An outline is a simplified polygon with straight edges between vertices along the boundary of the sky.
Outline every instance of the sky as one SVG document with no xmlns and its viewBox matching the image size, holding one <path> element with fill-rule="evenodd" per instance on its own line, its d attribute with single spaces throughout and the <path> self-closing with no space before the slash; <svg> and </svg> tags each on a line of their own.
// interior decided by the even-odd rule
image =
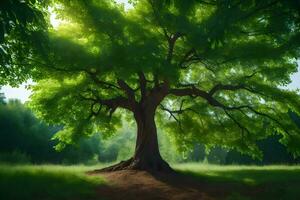
<svg viewBox="0 0 300 200">
<path fill-rule="evenodd" d="M 298 72 L 294 74 L 293 74 L 291 78 L 292 82 L 293 83 L 289 84 L 288 88 L 291 89 L 300 89 L 300 61 L 298 61 Z"/>
<path fill-rule="evenodd" d="M 33 84 L 32 80 L 25 83 L 16 88 L 13 88 L 7 85 L 2 87 L 1 93 L 2 91 L 7 99 L 19 99 L 22 103 L 26 102 L 30 98 L 31 92 L 27 87 L 29 85 Z M 300 61 L 298 61 L 298 72 L 292 75 L 291 80 L 293 81 L 286 87 L 289 89 L 300 89 Z M 55 29 L 56 28 L 57 28 L 62 21 L 58 19 L 56 19 L 56 17 L 55 13 L 52 13 L 50 19 L 51 23 Z M 116 0 L 117 3 L 121 3 L 125 5 L 124 6 L 125 10 L 132 8 L 132 5 L 128 4 L 128 0 Z"/>
</svg>

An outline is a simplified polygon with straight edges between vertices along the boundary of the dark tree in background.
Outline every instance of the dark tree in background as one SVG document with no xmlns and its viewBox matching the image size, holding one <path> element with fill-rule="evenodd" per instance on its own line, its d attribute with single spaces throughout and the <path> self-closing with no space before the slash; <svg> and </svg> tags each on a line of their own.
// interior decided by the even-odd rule
<svg viewBox="0 0 300 200">
<path fill-rule="evenodd" d="M 23 67 L 27 75 L 37 81 L 30 105 L 40 118 L 50 123 L 65 127 L 55 135 L 61 142 L 56 148 L 61 148 L 83 136 L 99 132 L 105 137 L 110 136 L 124 121 L 135 120 L 137 127 L 137 136 L 134 157 L 106 170 L 133 169 L 171 171 L 169 165 L 162 159 L 158 146 L 156 121 L 162 129 L 172 135 L 183 150 L 189 148 L 197 142 L 205 144 L 207 148 L 219 145 L 228 148 L 233 148 L 258 158 L 262 156 L 256 141 L 263 139 L 275 133 L 282 136 L 280 140 L 296 156 L 300 155 L 300 138 L 299 129 L 287 115 L 288 109 L 300 115 L 300 97 L 296 92 L 281 89 L 290 82 L 290 75 L 297 70 L 296 60 L 300 52 L 299 1 L 289 0 L 207 0 L 203 1 L 195 0 L 186 1 L 176 0 L 136 0 L 132 9 L 125 11 L 123 7 L 107 0 L 85 0 L 52 0 L 52 7 L 63 22 L 59 28 L 51 28 L 47 30 L 48 40 L 40 36 L 26 48 L 20 48 L 22 59 L 12 56 L 6 68 L 12 69 L 20 64 L 21 78 Z"/>
<path fill-rule="evenodd" d="M 287 151 L 284 145 L 278 141 L 282 138 L 278 135 L 276 135 L 259 141 L 257 144 L 261 150 L 263 154 L 263 158 L 260 160 L 254 159 L 251 157 L 247 155 L 243 155 L 240 153 L 236 151 L 232 150 L 228 152 L 225 159 L 224 164 L 253 164 L 260 165 L 281 164 L 296 164 L 300 162 L 300 158 L 294 158 L 292 154 L 288 152 Z"/>
<path fill-rule="evenodd" d="M 84 138 L 79 141 L 78 144 L 67 147 L 60 152 L 55 151 L 53 147 L 59 141 L 51 139 L 55 133 L 61 129 L 60 127 L 50 127 L 36 118 L 33 113 L 17 100 L 9 100 L 8 102 L 2 103 L 0 98 L 0 162 L 19 163 L 29 162 L 32 163 L 65 163 L 63 164 L 72 163 L 86 163 L 93 160 L 93 158 L 99 154 L 99 136 L 96 135 L 90 139 Z"/>
<path fill-rule="evenodd" d="M 0 105 L 6 104 L 5 103 L 5 97 L 4 93 L 1 93 L 0 91 Z M 0 86 L 0 90 L 1 92 L 1 88 Z"/>
</svg>

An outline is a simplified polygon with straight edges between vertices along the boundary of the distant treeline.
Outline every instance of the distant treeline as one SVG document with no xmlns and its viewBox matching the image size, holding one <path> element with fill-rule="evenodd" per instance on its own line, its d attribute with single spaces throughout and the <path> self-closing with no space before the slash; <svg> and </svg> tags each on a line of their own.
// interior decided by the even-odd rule
<svg viewBox="0 0 300 200">
<path fill-rule="evenodd" d="M 51 139 L 54 133 L 58 131 L 59 127 L 50 127 L 40 121 L 27 109 L 18 100 L 10 100 L 8 103 L 2 101 L 0 107 L 0 160 L 6 162 L 22 162 L 45 163 L 70 163 L 85 162 L 90 159 L 97 151 L 97 140 L 91 138 L 80 141 L 77 146 L 68 146 L 61 152 L 57 152 L 53 147 L 58 142 Z"/>
<path fill-rule="evenodd" d="M 54 148 L 58 141 L 52 139 L 53 135 L 61 128 L 49 126 L 37 119 L 30 110 L 17 100 L 4 101 L 4 96 L 0 94 L 0 162 L 5 162 L 18 163 L 22 162 L 39 163 L 63 163 L 68 164 L 83 163 L 112 162 L 129 158 L 133 154 L 135 143 L 135 131 L 133 127 L 129 126 L 125 126 L 109 140 L 104 140 L 99 133 L 89 138 L 83 138 L 76 144 L 68 146 L 60 152 L 56 151 Z M 201 144 L 195 144 L 191 150 L 186 152 L 180 152 L 176 150 L 176 146 L 172 142 L 168 135 L 159 133 L 159 141 L 161 148 L 160 150 L 163 157 L 170 162 L 205 162 L 219 164 L 274 164 L 283 163 L 287 164 L 300 163 L 300 159 L 294 159 L 292 155 L 288 153 L 283 145 L 279 141 L 279 136 L 275 136 L 259 141 L 258 144 L 263 151 L 264 157 L 262 161 L 254 160 L 248 156 L 243 155 L 233 150 L 229 151 L 220 147 L 214 147 L 208 154 L 205 150 L 205 146 Z M 292 112 L 291 115 L 292 119 L 300 126 L 300 118 Z"/>
</svg>

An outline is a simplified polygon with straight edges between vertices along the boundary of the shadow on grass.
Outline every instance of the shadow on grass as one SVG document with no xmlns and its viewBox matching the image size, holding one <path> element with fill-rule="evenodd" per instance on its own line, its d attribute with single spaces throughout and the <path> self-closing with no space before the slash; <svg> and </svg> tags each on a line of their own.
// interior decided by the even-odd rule
<svg viewBox="0 0 300 200">
<path fill-rule="evenodd" d="M 271 199 L 292 200 L 296 200 L 300 199 L 300 168 L 290 168 L 292 169 L 286 168 L 278 169 L 260 168 L 248 169 L 216 170 L 205 170 L 201 171 L 187 170 L 181 169 L 177 171 L 181 174 L 181 176 L 187 177 L 202 185 L 202 189 L 206 190 L 209 193 L 217 192 L 227 197 L 219 199 L 242 200 L 254 199 L 263 200 Z M 217 197 L 221 195 L 211 195 Z"/>
<path fill-rule="evenodd" d="M 214 199 L 241 200 L 257 199 L 258 200 L 278 199 L 287 200 L 300 200 L 300 167 L 288 167 L 284 166 L 274 167 L 225 167 L 221 166 L 215 167 L 208 166 L 207 168 L 196 165 L 193 167 L 175 167 L 179 173 L 175 175 L 162 174 L 149 176 L 144 172 L 128 172 L 122 175 L 123 172 L 118 175 L 124 179 L 123 187 L 116 187 L 113 185 L 106 185 L 100 176 L 88 176 L 84 172 L 92 169 L 80 168 L 80 166 L 71 167 L 51 166 L 18 166 L 0 165 L 0 199 L 7 200 L 55 200 L 94 200 L 104 196 L 111 197 L 114 195 L 118 200 L 125 195 L 126 199 L 160 199 L 158 198 L 149 198 L 154 196 L 161 197 L 163 192 L 170 192 L 179 197 L 184 192 L 189 196 L 191 200 L 198 199 L 199 195 L 210 197 Z M 152 181 L 151 177 L 168 184 L 164 185 Z M 139 193 L 141 198 L 136 198 Z M 169 193 L 164 195 L 170 196 Z"/>
<path fill-rule="evenodd" d="M 0 166 L 0 199 L 7 200 L 31 200 L 35 199 L 40 200 L 66 200 L 73 199 L 77 200 L 84 199 L 94 199 L 96 193 L 95 188 L 100 185 L 104 185 L 104 182 L 98 177 L 90 177 L 85 175 L 81 172 L 68 170 L 62 168 L 54 169 L 50 167 L 32 167 L 30 166 L 26 167 Z"/>
</svg>

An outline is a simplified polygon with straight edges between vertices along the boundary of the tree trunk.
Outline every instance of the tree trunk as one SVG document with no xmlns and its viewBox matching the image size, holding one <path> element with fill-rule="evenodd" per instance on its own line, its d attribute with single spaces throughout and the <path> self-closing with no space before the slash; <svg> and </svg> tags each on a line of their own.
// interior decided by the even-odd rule
<svg viewBox="0 0 300 200">
<path fill-rule="evenodd" d="M 135 153 L 133 157 L 132 166 L 137 169 L 145 170 L 164 171 L 170 171 L 171 169 L 169 165 L 163 160 L 160 154 L 159 149 L 156 126 L 154 116 L 156 112 L 151 110 L 145 109 L 141 110 L 143 111 L 135 114 L 135 118 L 137 123 L 137 136 Z"/>
<path fill-rule="evenodd" d="M 158 141 L 157 132 L 155 121 L 155 106 L 146 106 L 136 110 L 134 114 L 137 126 L 137 135 L 135 151 L 134 156 L 130 159 L 126 161 L 123 161 L 116 165 L 103 169 L 103 171 L 112 171 L 128 169 L 141 170 L 151 171 L 156 172 L 154 171 L 167 172 L 173 172 L 172 168 L 171 168 L 167 162 L 163 160 L 160 154 L 159 149 Z"/>
</svg>

